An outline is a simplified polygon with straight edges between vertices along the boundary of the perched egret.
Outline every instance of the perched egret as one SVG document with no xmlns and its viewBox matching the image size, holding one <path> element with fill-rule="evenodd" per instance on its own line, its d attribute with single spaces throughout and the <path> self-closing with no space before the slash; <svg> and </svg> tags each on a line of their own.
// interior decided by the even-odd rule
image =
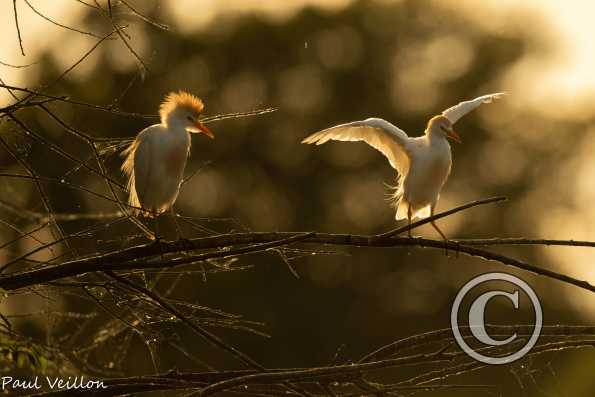
<svg viewBox="0 0 595 397">
<path fill-rule="evenodd" d="M 130 205 L 137 208 L 135 212 L 152 218 L 171 208 L 178 196 L 183 174 L 191 143 L 189 132 L 202 133 L 214 140 L 214 134 L 205 126 L 198 119 L 204 108 L 202 100 L 188 93 L 181 92 L 168 94 L 159 109 L 161 123 L 150 126 L 141 131 L 136 137 L 134 141 L 123 153 L 126 158 L 122 166 L 122 171 L 128 176 L 129 197 L 128 201 Z"/>
<path fill-rule="evenodd" d="M 433 215 L 442 188 L 449 176 L 452 163 L 450 146 L 447 140 L 449 138 L 460 143 L 461 139 L 451 126 L 463 116 L 481 105 L 502 97 L 504 93 L 496 93 L 478 97 L 478 98 L 460 103 L 431 118 L 427 125 L 424 136 L 412 138 L 396 126 L 382 119 L 374 118 L 342 124 L 317 132 L 304 139 L 301 143 L 321 145 L 330 140 L 345 141 L 363 141 L 381 152 L 388 160 L 391 166 L 398 171 L 397 181 L 394 192 L 391 196 L 392 204 L 396 210 L 396 220 L 407 219 L 410 225 L 412 219 L 429 217 Z M 432 225 L 442 238 L 447 240 L 444 234 L 432 220 Z"/>
</svg>

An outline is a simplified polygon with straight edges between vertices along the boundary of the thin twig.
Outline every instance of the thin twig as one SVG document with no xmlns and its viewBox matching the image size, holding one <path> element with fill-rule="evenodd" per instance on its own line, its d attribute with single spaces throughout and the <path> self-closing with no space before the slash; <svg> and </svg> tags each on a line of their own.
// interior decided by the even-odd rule
<svg viewBox="0 0 595 397">
<path fill-rule="evenodd" d="M 28 135 L 45 146 L 50 150 L 73 162 L 74 163 L 103 178 L 112 183 L 123 191 L 126 191 L 126 187 L 122 184 L 114 180 L 102 172 L 97 170 L 70 154 L 60 147 L 48 141 L 42 136 L 31 129 L 13 115 L 12 114 L 8 116 Z M 53 116 L 53 112 L 48 112 L 49 114 Z M 41 108 L 47 109 L 42 104 Z M 60 120 L 54 116 L 54 120 Z M 62 127 L 67 125 L 61 123 Z M 72 132 L 72 129 L 67 129 Z"/>
<path fill-rule="evenodd" d="M 17 69 L 29 67 L 37 64 L 37 62 L 32 63 L 28 64 L 20 65 L 16 65 L 0 61 L 0 65 L 13 68 L 17 68 Z"/>
<path fill-rule="evenodd" d="M 124 285 L 149 297 L 157 304 L 167 311 L 174 315 L 198 334 L 213 345 L 231 354 L 240 361 L 254 368 L 261 369 L 265 369 L 263 367 L 251 358 L 234 347 L 224 342 L 221 338 L 191 321 L 174 306 L 170 304 L 162 298 L 157 293 L 139 285 L 125 278 L 118 275 L 111 271 L 106 271 L 105 273 L 112 278 Z"/>
<path fill-rule="evenodd" d="M 444 348 L 435 352 L 412 355 L 408 357 L 398 358 L 369 363 L 344 365 L 328 367 L 303 369 L 246 375 L 222 381 L 209 385 L 201 390 L 200 396 L 205 397 L 238 386 L 259 383 L 276 383 L 280 381 L 288 381 L 297 382 L 316 379 L 317 380 L 327 378 L 330 376 L 360 374 L 373 370 L 391 368 L 422 363 L 434 363 L 451 361 L 455 355 L 444 353 Z"/>
<path fill-rule="evenodd" d="M 147 23 L 156 27 L 163 30 L 169 30 L 169 26 L 166 25 L 155 21 L 146 16 L 138 11 L 130 5 L 127 1 L 123 0 L 119 1 L 126 6 L 132 13 Z"/>
<path fill-rule="evenodd" d="M 19 25 L 17 9 L 16 0 L 13 0 L 13 7 L 15 23 L 16 28 L 18 36 L 19 44 L 22 56 L 26 56 L 25 55 L 23 47 L 21 34 Z"/>
<path fill-rule="evenodd" d="M 117 275 L 113 272 L 107 270 L 107 275 L 132 289 L 140 292 L 149 297 L 160 306 L 183 322 L 206 340 L 215 346 L 227 352 L 248 366 L 261 371 L 266 371 L 266 368 L 261 365 L 246 354 L 226 343 L 222 339 L 191 321 L 172 305 L 159 296 L 156 292 L 136 284 L 124 278 Z M 301 396 L 310 394 L 288 383 L 284 382 L 284 385 L 290 390 L 295 391 Z"/>
<path fill-rule="evenodd" d="M 545 239 L 512 238 L 489 238 L 487 239 L 456 239 L 452 241 L 469 246 L 487 246 L 510 245 L 529 245 L 552 246 L 564 246 L 587 247 L 595 247 L 595 241 L 575 240 Z"/>
<path fill-rule="evenodd" d="M 360 363 L 383 359 L 408 349 L 415 348 L 431 343 L 441 342 L 454 339 L 452 328 L 445 328 L 404 338 L 381 347 L 374 351 L 367 354 L 356 362 Z M 542 336 L 566 336 L 570 335 L 577 336 L 595 336 L 595 326 L 584 326 L 578 325 L 574 326 L 560 325 L 543 325 L 540 334 Z M 532 335 L 535 325 L 512 325 L 508 326 L 500 325 L 486 324 L 485 328 L 489 335 L 510 335 L 514 333 L 521 335 Z M 468 331 L 471 327 L 461 325 L 459 327 L 462 332 Z"/>
<path fill-rule="evenodd" d="M 209 116 L 199 119 L 203 124 L 207 124 L 215 121 L 219 121 L 228 119 L 239 118 L 254 116 L 262 115 L 274 112 L 279 109 L 272 107 L 268 107 L 270 108 L 258 109 L 254 110 L 245 112 L 240 112 L 224 114 Z"/>
<path fill-rule="evenodd" d="M 53 20 L 47 16 L 40 12 L 30 4 L 28 0 L 23 0 L 29 7 L 33 12 L 42 18 L 51 23 L 62 28 L 79 33 L 84 35 L 88 35 L 96 38 L 100 38 L 102 37 L 95 34 L 90 32 L 89 32 L 70 27 Z"/>
</svg>

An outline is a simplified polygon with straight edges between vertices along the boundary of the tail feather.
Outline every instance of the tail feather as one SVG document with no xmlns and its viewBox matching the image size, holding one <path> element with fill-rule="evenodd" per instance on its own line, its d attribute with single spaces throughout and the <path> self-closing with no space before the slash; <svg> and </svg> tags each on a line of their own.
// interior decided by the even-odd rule
<svg viewBox="0 0 595 397">
<path fill-rule="evenodd" d="M 408 217 L 408 213 L 409 203 L 406 201 L 401 199 L 399 203 L 397 204 L 396 208 L 396 212 L 395 219 L 398 220 L 407 219 Z"/>
<path fill-rule="evenodd" d="M 394 186 L 387 185 L 390 191 L 388 197 L 391 207 L 395 208 L 396 212 L 395 218 L 398 220 L 403 219 L 407 219 L 408 205 L 408 201 L 404 200 L 403 193 L 403 189 L 402 176 L 398 175 Z"/>
<path fill-rule="evenodd" d="M 138 142 L 135 140 L 130 146 L 123 151 L 121 155 L 126 158 L 121 167 L 121 169 L 128 178 L 127 183 L 127 188 L 129 193 L 128 202 L 129 206 L 134 207 L 129 209 L 135 216 L 143 215 L 141 216 L 151 217 L 152 213 L 148 211 L 141 209 L 142 207 L 136 189 L 135 183 L 134 160 L 135 152 L 138 146 Z"/>
<path fill-rule="evenodd" d="M 404 195 L 402 179 L 401 177 L 397 177 L 396 184 L 393 186 L 388 185 L 389 189 L 393 191 L 389 193 L 388 201 L 389 200 L 392 207 L 396 209 L 395 219 L 400 220 L 407 219 L 408 217 L 409 208 L 411 204 L 405 199 Z M 427 205 L 421 208 L 411 207 L 411 214 L 412 220 L 417 218 L 421 219 L 429 217 L 431 213 L 431 205 Z"/>
</svg>

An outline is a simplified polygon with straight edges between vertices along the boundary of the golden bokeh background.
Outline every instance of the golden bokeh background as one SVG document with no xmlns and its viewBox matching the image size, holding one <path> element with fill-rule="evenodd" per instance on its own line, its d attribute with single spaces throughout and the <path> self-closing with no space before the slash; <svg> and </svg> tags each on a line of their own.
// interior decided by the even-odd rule
<svg viewBox="0 0 595 397">
<path fill-rule="evenodd" d="M 168 31 L 158 29 L 123 12 L 117 16 L 127 23 L 130 43 L 150 68 L 140 77 L 137 63 L 119 39 L 106 42 L 51 91 L 82 101 L 108 105 L 130 85 L 116 106 L 125 111 L 154 114 L 165 93 L 182 88 L 203 97 L 210 115 L 274 106 L 280 110 L 260 117 L 223 121 L 209 125 L 218 137 L 213 143 L 195 135 L 186 174 L 197 173 L 184 185 L 176 206 L 177 213 L 219 233 L 234 230 L 273 231 L 311 230 L 363 234 L 377 233 L 395 226 L 394 213 L 385 200 L 395 174 L 381 155 L 363 144 L 334 143 L 315 148 L 298 144 L 306 135 L 333 124 L 375 116 L 390 120 L 412 135 L 420 134 L 431 116 L 456 103 L 485 93 L 505 91 L 510 95 L 494 104 L 483 106 L 456 124 L 464 144 L 453 146 L 454 167 L 439 204 L 439 211 L 488 196 L 505 195 L 511 199 L 507 203 L 470 210 L 439 222 L 448 236 L 455 238 L 516 237 L 595 240 L 595 127 L 595 44 L 594 3 L 588 1 L 438 0 L 406 1 L 290 0 L 174 0 L 130 2 L 142 13 L 170 26 Z M 339 249 L 348 255 L 317 255 L 292 262 L 301 278 L 295 279 L 275 254 L 241 259 L 255 269 L 213 276 L 203 283 L 197 274 L 180 283 L 180 297 L 265 322 L 274 338 L 267 340 L 230 333 L 231 338 L 268 366 L 318 365 L 330 362 L 341 344 L 345 358 L 360 355 L 396 338 L 448 326 L 451 302 L 457 291 L 470 277 L 491 270 L 513 271 L 499 265 L 433 251 L 406 249 Z M 32 66 L 18 69 L 0 65 L 0 78 L 7 84 L 34 88 L 52 80 L 97 42 L 96 38 L 55 27 L 21 4 L 19 15 L 26 57 L 21 56 L 12 15 L 12 1 L 0 3 L 4 23 L 0 28 L 0 62 Z M 102 180 L 27 138 L 14 125 L 1 121 L 0 130 L 40 175 L 74 183 L 104 194 L 110 194 Z M 534 287 L 543 303 L 547 323 L 588 323 L 594 320 L 595 299 L 586 292 L 530 274 L 515 272 Z M 595 267 L 591 248 L 503 247 L 497 251 L 595 283 Z M 151 120 L 117 116 L 84 108 L 58 105 L 54 109 L 74 127 L 96 137 L 132 137 Z M 88 6 L 69 0 L 31 2 L 47 16 L 64 24 L 101 35 L 109 31 Z M 555 356 L 564 365 L 557 377 L 567 395 L 587 395 L 595 390 L 594 357 L 579 353 Z M 55 184 L 46 185 L 52 205 L 58 213 L 106 213 L 118 211 L 114 203 Z M 79 159 L 87 159 L 92 152 L 42 113 L 29 109 L 20 113 L 28 125 Z M 42 209 L 33 183 L 1 177 L 0 200 L 17 208 L 38 212 Z M 84 255 L 117 246 L 135 227 L 121 223 L 75 245 Z M 28 238 L 0 252 L 1 263 L 35 248 L 40 243 Z M 26 231 L 38 226 L 0 206 L 0 217 Z M 35 311 L 38 300 L 3 302 L 3 312 Z M 516 383 L 512 374 L 500 369 L 476 375 L 483 381 L 505 378 L 507 386 Z M 7 153 L 0 151 L 0 170 L 17 174 L 23 170 Z M 121 159 L 114 154 L 106 160 L 115 179 L 123 181 L 118 169 Z M 65 233 L 74 233 L 94 222 L 61 222 Z M 66 247 L 59 246 L 37 253 L 37 261 L 61 254 Z M 0 224 L 0 243 L 16 238 L 17 232 Z M 505 322 L 509 308 L 503 301 L 491 319 Z M 41 242 L 52 239 L 48 230 L 33 234 Z M 1 91 L 0 107 L 12 103 L 9 93 Z M 129 369 L 130 373 L 150 371 L 149 364 Z M 423 227 L 419 233 L 436 239 L 432 229 Z M 164 352 L 164 362 L 184 363 Z M 136 346 L 130 357 L 142 357 L 142 347 Z M 172 224 L 164 220 L 164 233 L 173 233 Z M 30 326 L 43 329 L 43 321 Z"/>
</svg>

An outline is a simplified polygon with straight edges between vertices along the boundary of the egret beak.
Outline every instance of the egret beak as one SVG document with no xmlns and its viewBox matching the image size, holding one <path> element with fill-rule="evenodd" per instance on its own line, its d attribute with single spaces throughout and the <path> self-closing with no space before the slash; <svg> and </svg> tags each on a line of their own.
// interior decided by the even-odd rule
<svg viewBox="0 0 595 397">
<path fill-rule="evenodd" d="M 453 131 L 455 130 L 451 128 L 447 131 L 447 137 L 457 142 L 458 143 L 462 143 L 462 141 L 460 137 L 457 132 Z"/>
<path fill-rule="evenodd" d="M 195 126 L 198 131 L 199 132 L 204 134 L 210 138 L 211 139 L 215 139 L 213 132 L 203 124 L 199 121 L 198 120 L 195 122 Z"/>
</svg>

